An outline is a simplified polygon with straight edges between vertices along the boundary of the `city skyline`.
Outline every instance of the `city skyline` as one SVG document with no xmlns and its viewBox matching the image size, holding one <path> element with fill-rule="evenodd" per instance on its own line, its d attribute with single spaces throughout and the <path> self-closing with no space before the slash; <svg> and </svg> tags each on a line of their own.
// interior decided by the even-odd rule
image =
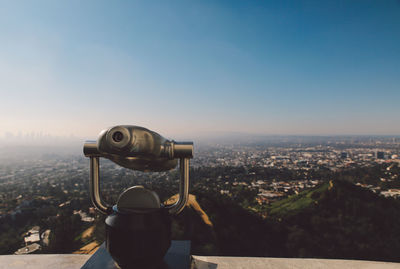
<svg viewBox="0 0 400 269">
<path fill-rule="evenodd" d="M 9 134 L 39 133 L 65 137 L 96 138 L 101 129 L 120 124 L 129 124 L 143 126 L 169 137 L 180 135 L 186 137 L 231 133 L 266 135 L 399 135 L 400 91 L 400 2 L 394 1 L 338 1 L 327 3 L 312 1 L 297 3 L 214 1 L 135 2 L 79 1 L 62 2 L 40 1 L 34 3 L 27 1 L 2 3 L 0 11 L 0 59 L 0 138 Z"/>
<path fill-rule="evenodd" d="M 274 146 L 279 145 L 300 145 L 304 144 L 321 145 L 329 144 L 339 142 L 355 145 L 359 143 L 377 143 L 377 145 L 388 142 L 396 144 L 400 143 L 400 135 L 302 135 L 290 134 L 292 135 L 279 134 L 275 135 L 271 134 L 258 134 L 234 132 L 217 132 L 215 133 L 204 133 L 188 135 L 189 134 L 178 134 L 174 136 L 167 134 L 162 134 L 165 138 L 175 140 L 191 140 L 195 142 L 196 146 L 225 145 L 254 145 L 258 144 L 263 145 L 269 144 Z M 17 133 L 7 132 L 2 137 L 0 134 L 0 148 L 4 147 L 11 148 L 23 146 L 46 147 L 66 148 L 81 149 L 83 141 L 96 140 L 99 134 L 92 135 L 87 137 L 79 136 L 72 134 L 58 136 L 40 132 L 19 132 Z"/>
</svg>

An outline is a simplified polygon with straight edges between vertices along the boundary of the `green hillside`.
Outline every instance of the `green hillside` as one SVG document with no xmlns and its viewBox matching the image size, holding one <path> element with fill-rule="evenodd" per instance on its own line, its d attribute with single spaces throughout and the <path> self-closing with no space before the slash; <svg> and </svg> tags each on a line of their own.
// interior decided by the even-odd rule
<svg viewBox="0 0 400 269">
<path fill-rule="evenodd" d="M 269 214 L 272 216 L 284 216 L 293 214 L 304 209 L 317 202 L 316 198 L 318 198 L 321 194 L 329 189 L 333 187 L 333 182 L 331 181 L 323 184 L 313 189 L 307 190 L 302 192 L 297 195 L 293 195 L 285 199 L 272 203 L 270 207 L 267 209 Z"/>
<path fill-rule="evenodd" d="M 322 184 L 314 188 L 271 204 L 267 209 L 267 218 L 263 218 L 257 213 L 249 210 L 238 205 L 235 200 L 217 194 L 203 193 L 196 193 L 200 205 L 208 215 L 213 225 L 212 230 L 194 226 L 191 234 L 198 238 L 217 238 L 206 244 L 215 246 L 214 252 L 207 254 L 235 256 L 303 257 L 400 261 L 400 204 L 398 200 L 385 198 L 365 189 L 344 181 L 333 180 Z M 185 220 L 186 223 L 194 222 L 201 222 L 200 218 L 193 215 Z M 197 239 L 192 242 L 194 251 L 203 247 L 195 245 L 201 242 Z"/>
<path fill-rule="evenodd" d="M 282 227 L 285 231 L 285 242 L 284 251 L 287 256 L 300 257 L 312 257 L 387 260 L 394 261 L 400 261 L 400 201 L 382 197 L 368 190 L 363 189 L 345 181 L 330 181 L 316 188 L 278 202 L 271 205 L 269 212 L 270 219 L 278 218 L 281 222 Z"/>
</svg>

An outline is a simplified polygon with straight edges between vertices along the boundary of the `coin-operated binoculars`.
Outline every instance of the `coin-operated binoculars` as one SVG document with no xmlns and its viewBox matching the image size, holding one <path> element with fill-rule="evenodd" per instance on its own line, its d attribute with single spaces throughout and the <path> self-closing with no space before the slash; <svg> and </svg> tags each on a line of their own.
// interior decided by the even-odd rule
<svg viewBox="0 0 400 269">
<path fill-rule="evenodd" d="M 168 140 L 156 133 L 145 128 L 136 126 L 121 125 L 104 130 L 100 133 L 97 141 L 89 141 L 84 144 L 84 155 L 90 158 L 90 194 L 93 205 L 102 213 L 108 215 L 105 221 L 106 229 L 106 249 L 121 268 L 156 268 L 161 262 L 171 243 L 171 231 L 170 216 L 180 213 L 187 203 L 189 186 L 189 159 L 193 157 L 193 142 L 176 142 L 172 140 Z M 150 172 L 168 171 L 176 167 L 179 159 L 180 171 L 179 198 L 174 205 L 163 205 L 156 193 L 141 186 L 133 186 L 124 191 L 119 197 L 116 205 L 112 206 L 106 204 L 101 198 L 99 182 L 100 178 L 99 160 L 100 156 L 106 158 L 123 167 L 135 170 Z"/>
</svg>

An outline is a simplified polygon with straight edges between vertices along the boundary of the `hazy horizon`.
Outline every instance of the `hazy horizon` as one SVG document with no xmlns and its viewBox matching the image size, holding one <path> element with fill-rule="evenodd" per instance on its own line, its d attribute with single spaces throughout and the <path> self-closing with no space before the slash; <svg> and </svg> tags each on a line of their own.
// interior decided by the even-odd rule
<svg viewBox="0 0 400 269">
<path fill-rule="evenodd" d="M 2 34 L 0 38 L 0 139 L 10 135 L 37 134 L 84 139 L 95 139 L 101 130 L 114 125 L 127 124 L 143 126 L 168 137 L 189 139 L 221 133 L 237 133 L 257 135 L 400 135 L 399 115 L 400 85 L 400 2 L 395 0 L 387 1 L 309 1 L 305 2 L 213 1 L 133 2 L 81 1 L 56 2 L 43 0 L 33 2 L 29 1 L 5 2 L 1 4 L 0 19 Z"/>
<path fill-rule="evenodd" d="M 340 139 L 359 138 L 364 139 L 369 138 L 373 139 L 384 138 L 400 138 L 400 135 L 370 134 L 326 134 L 322 135 L 318 134 L 265 134 L 255 133 L 233 132 L 209 132 L 207 133 L 200 133 L 185 135 L 184 134 L 170 135 L 162 134 L 168 139 L 193 141 L 198 143 L 211 142 L 216 142 L 225 141 L 234 144 L 235 142 L 240 143 L 247 141 L 257 141 L 261 142 L 280 141 L 294 141 L 297 139 L 305 139 L 311 142 L 318 141 L 318 139 L 328 140 L 331 139 L 336 140 Z M 26 134 L 20 133 L 16 134 L 10 133 L 0 137 L 0 147 L 4 147 L 37 146 L 54 146 L 58 147 L 79 146 L 83 145 L 84 141 L 97 139 L 97 134 L 89 137 L 81 137 L 72 135 L 66 136 L 56 136 L 45 134 L 31 132 Z"/>
</svg>

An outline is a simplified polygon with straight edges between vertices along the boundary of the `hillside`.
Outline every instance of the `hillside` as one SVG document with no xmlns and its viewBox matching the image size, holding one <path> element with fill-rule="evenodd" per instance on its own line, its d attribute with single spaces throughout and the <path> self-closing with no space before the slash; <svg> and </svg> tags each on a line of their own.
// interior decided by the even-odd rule
<svg viewBox="0 0 400 269">
<path fill-rule="evenodd" d="M 263 218 L 256 214 L 236 204 L 234 200 L 217 194 L 197 193 L 197 199 L 213 224 L 213 230 L 217 238 L 215 255 L 242 256 L 300 257 L 339 258 L 373 260 L 400 261 L 400 201 L 382 197 L 370 191 L 344 181 L 332 180 L 313 188 L 271 204 L 267 209 L 267 218 Z"/>
<path fill-rule="evenodd" d="M 291 197 L 271 205 L 269 212 L 271 219 L 276 219 L 281 222 L 286 235 L 285 251 L 288 256 L 363 259 L 400 261 L 400 201 L 382 197 L 368 190 L 363 189 L 345 181 L 330 181 L 314 189 L 302 193 L 295 197 Z"/>
<path fill-rule="evenodd" d="M 200 205 L 195 195 L 191 194 L 190 193 L 188 202 L 184 210 L 179 215 L 172 217 L 172 240 L 190 240 L 192 245 L 191 246 L 192 253 L 195 253 L 199 255 L 214 255 L 217 253 L 216 238 L 212 223 L 209 217 Z M 165 202 L 169 204 L 173 203 L 177 200 L 178 196 L 174 195 Z"/>
<path fill-rule="evenodd" d="M 395 261 L 400 261 L 400 201 L 382 197 L 372 192 L 345 181 L 333 180 L 324 183 L 316 187 L 273 203 L 266 208 L 267 214 L 260 214 L 238 204 L 236 200 L 218 193 L 196 191 L 189 199 L 189 203 L 182 213 L 172 219 L 172 234 L 174 240 L 191 240 L 192 246 L 192 254 L 199 255 L 285 257 L 332 258 Z M 95 229 L 96 239 L 101 243 L 104 230 L 98 228 L 103 227 L 103 222 L 99 221 Z M 177 197 L 172 196 L 168 202 L 174 202 Z"/>
<path fill-rule="evenodd" d="M 191 194 L 189 194 L 188 201 L 186 205 L 186 207 L 189 207 L 193 209 L 201 218 L 203 222 L 207 225 L 212 227 L 213 226 L 208 216 L 201 207 L 198 202 L 195 195 Z M 165 203 L 168 204 L 174 204 L 178 199 L 178 194 L 176 194 L 168 199 Z"/>
<path fill-rule="evenodd" d="M 323 193 L 332 189 L 334 185 L 333 186 L 333 181 L 328 181 L 330 182 L 321 185 L 315 188 L 308 190 L 302 192 L 297 195 L 293 195 L 283 200 L 272 203 L 268 210 L 268 214 L 272 216 L 281 216 L 283 217 L 294 214 L 310 206 L 314 203 L 319 203 L 315 198 L 319 197 Z"/>
</svg>

